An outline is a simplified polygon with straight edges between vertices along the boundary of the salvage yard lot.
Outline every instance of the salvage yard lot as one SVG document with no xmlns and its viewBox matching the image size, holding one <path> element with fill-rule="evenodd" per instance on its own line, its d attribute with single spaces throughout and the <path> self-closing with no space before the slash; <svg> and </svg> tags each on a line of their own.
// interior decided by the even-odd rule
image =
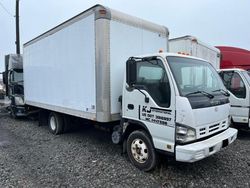
<svg viewBox="0 0 250 188">
<path fill-rule="evenodd" d="M 172 160 L 166 161 L 166 157 L 161 156 L 162 162 L 154 171 L 147 173 L 138 170 L 129 162 L 127 156 L 121 154 L 121 149 L 119 146 L 112 144 L 109 133 L 96 129 L 92 126 L 84 125 L 75 125 L 75 128 L 69 133 L 57 136 L 50 134 L 46 126 L 39 127 L 37 121 L 27 119 L 15 120 L 11 119 L 6 113 L 0 111 L 0 187 L 96 187 L 250 187 L 250 133 L 241 131 L 240 130 L 237 141 L 222 151 L 206 159 L 192 164 L 180 163 Z"/>
</svg>

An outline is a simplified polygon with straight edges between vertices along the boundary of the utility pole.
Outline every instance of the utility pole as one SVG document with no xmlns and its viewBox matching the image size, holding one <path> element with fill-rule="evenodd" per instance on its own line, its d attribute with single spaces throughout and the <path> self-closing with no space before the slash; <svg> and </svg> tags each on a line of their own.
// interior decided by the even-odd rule
<svg viewBox="0 0 250 188">
<path fill-rule="evenodd" d="M 16 54 L 20 54 L 20 38 L 19 23 L 19 0 L 16 0 L 16 16 L 15 14 L 16 22 Z"/>
</svg>

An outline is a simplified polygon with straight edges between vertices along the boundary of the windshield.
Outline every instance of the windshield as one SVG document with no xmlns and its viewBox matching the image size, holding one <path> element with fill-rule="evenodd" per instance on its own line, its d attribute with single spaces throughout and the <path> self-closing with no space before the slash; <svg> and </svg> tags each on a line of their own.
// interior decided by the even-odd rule
<svg viewBox="0 0 250 188">
<path fill-rule="evenodd" d="M 247 81 L 250 86 L 250 72 L 244 71 L 243 70 L 243 74 Z"/>
<path fill-rule="evenodd" d="M 198 94 L 207 94 L 208 95 L 221 90 L 225 90 L 225 88 L 218 74 L 214 68 L 208 63 L 204 61 L 193 59 L 182 57 L 170 57 L 166 57 L 174 76 L 181 96 L 187 96 L 191 94 L 191 93 Z"/>
<path fill-rule="evenodd" d="M 17 83 L 22 84 L 23 80 L 23 74 L 22 70 L 13 70 L 12 75 L 12 82 L 13 82 Z"/>
</svg>

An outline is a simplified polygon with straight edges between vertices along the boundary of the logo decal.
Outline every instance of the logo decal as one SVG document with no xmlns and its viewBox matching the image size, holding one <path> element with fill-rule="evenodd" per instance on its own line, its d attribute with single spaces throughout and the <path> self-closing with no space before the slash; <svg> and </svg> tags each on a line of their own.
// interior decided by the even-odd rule
<svg viewBox="0 0 250 188">
<path fill-rule="evenodd" d="M 142 120 L 157 124 L 159 124 L 165 126 L 170 126 L 172 127 L 173 123 L 170 122 L 173 121 L 171 110 L 167 110 L 156 108 L 145 106 L 139 106 L 139 119 Z M 171 123 L 172 125 L 170 125 Z"/>
</svg>

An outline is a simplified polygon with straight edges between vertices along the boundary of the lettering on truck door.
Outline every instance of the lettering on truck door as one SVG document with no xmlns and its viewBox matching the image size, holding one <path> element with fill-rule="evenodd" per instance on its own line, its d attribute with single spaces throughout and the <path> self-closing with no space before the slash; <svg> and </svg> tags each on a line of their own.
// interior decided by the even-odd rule
<svg viewBox="0 0 250 188">
<path fill-rule="evenodd" d="M 166 126 L 174 126 L 170 124 L 173 117 L 172 116 L 171 110 L 167 110 L 153 107 L 151 107 L 144 105 L 139 105 L 139 119 L 145 121 L 151 122 L 152 123 L 161 125 Z"/>
</svg>

